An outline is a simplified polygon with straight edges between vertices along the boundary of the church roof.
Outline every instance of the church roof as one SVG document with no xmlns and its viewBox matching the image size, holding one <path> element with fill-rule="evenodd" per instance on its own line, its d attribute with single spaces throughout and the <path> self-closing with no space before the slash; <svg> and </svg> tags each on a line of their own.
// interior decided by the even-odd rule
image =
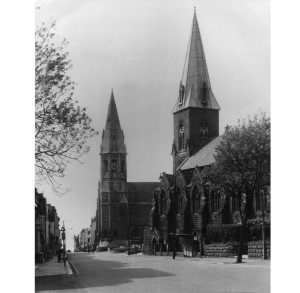
<svg viewBox="0 0 300 293">
<path fill-rule="evenodd" d="M 159 186 L 159 182 L 128 182 L 127 184 L 128 198 L 130 203 L 136 202 L 147 202 L 152 203 L 154 190 Z"/>
<path fill-rule="evenodd" d="M 219 145 L 222 138 L 222 136 L 218 136 L 211 141 L 201 149 L 195 154 L 187 159 L 179 168 L 180 170 L 184 170 L 191 169 L 196 167 L 202 167 L 207 166 L 213 163 L 214 161 L 214 156 L 216 149 Z"/>
<path fill-rule="evenodd" d="M 188 57 L 185 63 L 183 76 L 182 79 L 182 85 L 184 90 L 182 100 L 179 96 L 173 109 L 173 113 L 188 107 L 215 109 L 220 110 L 220 108 L 211 88 L 204 50 L 199 28 L 196 14 L 196 10 L 194 14 L 191 35 L 189 42 L 188 51 Z M 186 70 L 186 64 L 188 65 Z"/>
<path fill-rule="evenodd" d="M 112 90 L 110 100 L 105 129 L 103 130 L 102 139 L 101 149 L 101 153 L 109 153 L 113 152 L 122 153 L 126 153 L 126 147 L 124 141 L 124 136 L 123 131 L 121 128 L 116 105 L 113 92 Z"/>
<path fill-rule="evenodd" d="M 143 226 L 149 225 L 149 218 L 148 216 L 150 212 L 152 207 L 153 197 L 154 190 L 159 186 L 159 182 L 128 182 L 127 184 L 128 196 L 129 200 L 130 218 L 130 222 L 132 226 L 136 225 Z"/>
</svg>

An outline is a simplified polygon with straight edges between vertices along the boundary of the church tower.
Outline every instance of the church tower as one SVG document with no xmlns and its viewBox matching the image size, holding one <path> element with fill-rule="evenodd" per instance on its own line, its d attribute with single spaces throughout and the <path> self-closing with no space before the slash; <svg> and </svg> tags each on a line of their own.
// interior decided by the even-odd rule
<svg viewBox="0 0 300 293">
<path fill-rule="evenodd" d="M 185 159 L 193 155 L 215 137 L 219 135 L 219 112 L 220 108 L 211 88 L 207 66 L 195 9 L 193 18 L 191 34 L 188 46 L 187 57 L 184 67 L 182 78 L 179 87 L 179 94 L 175 105 L 173 109 L 174 127 L 174 137 L 172 149 L 173 161 L 173 173 L 182 164 Z"/>
<path fill-rule="evenodd" d="M 102 141 L 100 149 L 101 162 L 100 171 L 100 180 L 98 190 L 98 226 L 97 231 L 99 235 L 98 239 L 102 240 L 106 239 L 110 241 L 115 240 L 127 240 L 127 217 L 128 213 L 127 188 L 126 147 L 124 141 L 124 136 L 123 131 L 121 128 L 113 92 L 111 93 L 105 129 L 104 128 L 102 135 Z"/>
</svg>

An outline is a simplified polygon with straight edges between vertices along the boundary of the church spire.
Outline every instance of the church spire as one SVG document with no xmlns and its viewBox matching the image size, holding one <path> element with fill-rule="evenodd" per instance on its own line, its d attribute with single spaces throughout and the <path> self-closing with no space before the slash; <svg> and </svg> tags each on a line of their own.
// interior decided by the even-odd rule
<svg viewBox="0 0 300 293">
<path fill-rule="evenodd" d="M 102 139 L 101 149 L 101 153 L 114 153 L 112 152 L 121 153 L 126 153 L 126 149 L 124 141 L 124 136 L 123 131 L 121 128 L 114 96 L 113 89 L 112 90 L 109 105 L 105 129 L 103 130 Z"/>
<path fill-rule="evenodd" d="M 179 96 L 174 108 L 173 113 L 185 108 L 189 107 L 200 108 L 215 109 L 219 110 L 220 108 L 212 92 L 210 82 L 203 46 L 199 28 L 196 13 L 196 9 L 194 6 L 194 13 L 192 26 L 191 35 L 189 42 L 188 50 L 187 54 L 188 54 L 184 67 L 184 71 L 182 80 L 180 85 L 179 92 Z"/>
</svg>

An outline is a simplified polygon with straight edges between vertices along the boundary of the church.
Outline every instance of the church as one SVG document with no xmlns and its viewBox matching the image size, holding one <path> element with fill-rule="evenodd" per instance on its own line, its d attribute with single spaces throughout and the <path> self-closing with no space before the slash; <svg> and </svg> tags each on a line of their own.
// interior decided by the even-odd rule
<svg viewBox="0 0 300 293">
<path fill-rule="evenodd" d="M 144 226 L 149 225 L 149 215 L 152 205 L 153 191 L 159 182 L 127 182 L 127 175 L 126 148 L 124 134 L 119 119 L 113 91 L 112 91 L 109 104 L 105 128 L 102 134 L 102 142 L 100 148 L 100 180 L 98 184 L 98 192 L 96 218 L 96 235 L 95 240 L 97 245 L 105 242 L 111 248 L 127 247 L 128 243 L 133 244 L 143 244 Z"/>
<path fill-rule="evenodd" d="M 145 253 L 153 254 L 153 242 L 161 243 L 164 251 L 175 251 L 187 256 L 203 255 L 204 247 L 203 239 L 206 233 L 206 229 L 209 224 L 219 225 L 228 224 L 235 224 L 240 223 L 239 204 L 237 199 L 230 198 L 220 193 L 215 193 L 210 189 L 209 184 L 204 182 L 201 176 L 202 169 L 214 162 L 214 153 L 222 138 L 219 132 L 219 115 L 220 107 L 212 90 L 204 50 L 197 19 L 196 11 L 194 11 L 191 34 L 189 39 L 188 48 L 183 77 L 180 82 L 178 95 L 173 110 L 173 141 L 171 154 L 173 158 L 173 174 L 161 173 L 159 183 L 153 192 L 153 204 L 150 214 L 149 226 L 145 230 L 144 240 Z M 253 200 L 256 215 L 261 213 L 261 197 Z M 270 204 L 266 203 L 266 212 L 270 214 Z"/>
<path fill-rule="evenodd" d="M 214 162 L 214 154 L 222 138 L 219 127 L 219 115 L 220 107 L 211 86 L 202 40 L 195 10 L 193 15 L 192 26 L 182 78 L 173 110 L 173 142 L 171 146 L 171 153 L 173 160 L 173 174 L 162 172 L 159 177 L 160 182 L 127 182 L 126 151 L 123 132 L 119 119 L 113 91 L 111 95 L 105 128 L 102 135 L 102 142 L 100 151 L 101 161 L 97 205 L 97 245 L 107 239 L 110 247 L 126 246 L 131 243 L 143 244 L 145 254 L 153 254 L 153 243 L 159 243 L 162 251 L 175 251 L 185 256 L 203 256 L 206 232 L 209 225 L 223 225 L 236 224 L 240 223 L 239 204 L 238 199 L 229 197 L 221 193 L 212 191 L 208 183 L 204 182 L 201 175 L 202 169 Z M 254 210 L 255 216 L 262 213 L 262 199 L 258 197 L 253 199 Z M 269 200 L 264 203 L 266 213 L 270 216 L 270 204 Z"/>
</svg>

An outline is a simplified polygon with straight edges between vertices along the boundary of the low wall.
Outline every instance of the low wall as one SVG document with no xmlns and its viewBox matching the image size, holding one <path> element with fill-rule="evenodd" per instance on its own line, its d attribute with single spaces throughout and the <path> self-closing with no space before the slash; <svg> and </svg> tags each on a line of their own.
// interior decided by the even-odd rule
<svg viewBox="0 0 300 293">
<path fill-rule="evenodd" d="M 248 258 L 263 258 L 263 245 L 262 241 L 258 241 L 260 242 L 248 242 Z M 270 242 L 266 242 L 266 246 L 267 258 L 270 259 L 270 254 L 271 250 L 270 246 Z"/>
<path fill-rule="evenodd" d="M 204 253 L 205 257 L 229 257 L 235 255 L 237 250 L 237 246 L 235 245 L 224 243 L 217 243 L 213 244 L 205 245 L 204 249 Z"/>
</svg>

